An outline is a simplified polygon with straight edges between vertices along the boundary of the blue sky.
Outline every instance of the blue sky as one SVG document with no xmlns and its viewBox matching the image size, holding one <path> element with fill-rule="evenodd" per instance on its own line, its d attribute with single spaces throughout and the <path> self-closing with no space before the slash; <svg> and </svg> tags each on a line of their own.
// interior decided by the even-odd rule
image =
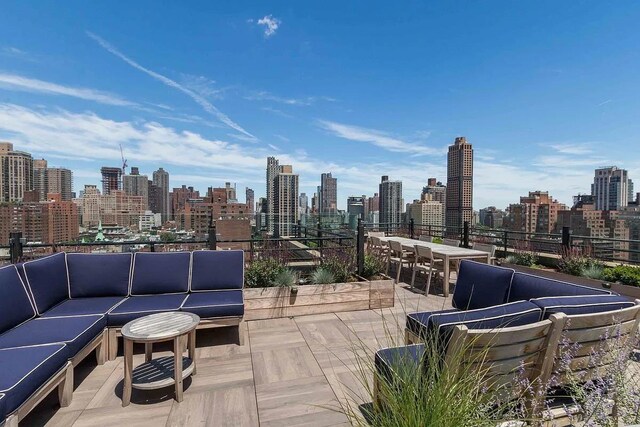
<svg viewBox="0 0 640 427">
<path fill-rule="evenodd" d="M 179 2 L 160 6 L 158 2 L 32 2 L 4 1 L 0 18 L 0 138 L 53 164 L 74 169 L 76 191 L 88 183 L 98 184 L 100 165 L 120 165 L 120 143 L 130 164 L 147 174 L 161 166 L 171 173 L 171 186 L 192 185 L 202 190 L 229 181 L 256 189 L 257 197 L 264 195 L 266 156 L 273 154 L 300 174 L 301 190 L 311 194 L 325 171 L 338 177 L 339 207 L 344 207 L 347 195 L 375 193 L 381 174 L 403 180 L 405 202 L 417 197 L 428 176 L 446 180 L 446 147 L 458 136 L 465 135 L 475 148 L 475 209 L 492 204 L 502 208 L 530 190 L 547 190 L 567 204 L 573 194 L 588 192 L 595 166 L 614 164 L 628 169 L 640 188 L 640 95 L 640 2 L 558 1 L 322 2 Z"/>
</svg>

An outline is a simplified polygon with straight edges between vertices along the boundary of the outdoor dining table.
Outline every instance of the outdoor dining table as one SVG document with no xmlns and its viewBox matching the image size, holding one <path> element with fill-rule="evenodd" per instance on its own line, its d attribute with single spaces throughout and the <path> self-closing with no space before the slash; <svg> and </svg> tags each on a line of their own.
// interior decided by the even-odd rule
<svg viewBox="0 0 640 427">
<path fill-rule="evenodd" d="M 469 259 L 483 261 L 490 264 L 490 254 L 482 251 L 459 247 L 452 246 L 430 242 L 407 238 L 392 236 L 386 236 L 379 239 L 385 243 L 392 240 L 401 243 L 404 250 L 414 252 L 414 246 L 420 246 L 429 247 L 435 257 L 443 259 L 444 276 L 445 280 L 444 293 L 445 297 L 449 295 L 449 288 L 448 284 L 450 271 L 450 262 L 465 259 Z"/>
</svg>

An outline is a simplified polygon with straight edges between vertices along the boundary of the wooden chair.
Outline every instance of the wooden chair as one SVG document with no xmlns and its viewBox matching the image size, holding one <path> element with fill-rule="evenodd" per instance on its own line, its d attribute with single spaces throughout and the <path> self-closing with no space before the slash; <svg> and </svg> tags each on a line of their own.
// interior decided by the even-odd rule
<svg viewBox="0 0 640 427">
<path fill-rule="evenodd" d="M 396 283 L 399 283 L 402 267 L 405 263 L 411 269 L 415 260 L 415 254 L 409 251 L 405 251 L 401 243 L 390 239 L 387 243 L 389 247 L 389 252 L 387 257 L 387 261 L 386 274 L 389 275 L 389 269 L 391 264 L 397 265 Z"/>
<path fill-rule="evenodd" d="M 531 390 L 518 390 L 513 384 L 528 382 L 535 385 L 540 382 L 546 360 L 552 360 L 557 347 L 551 344 L 558 343 L 562 328 L 559 322 L 561 316 L 553 314 L 549 319 L 521 326 L 492 329 L 470 329 L 464 325 L 455 325 L 444 358 L 444 363 L 454 376 L 457 372 L 461 375 L 477 369 L 484 374 L 483 381 L 487 389 L 500 394 L 501 398 L 509 400 L 528 396 Z M 376 367 L 383 363 L 392 376 L 394 371 L 393 360 L 401 363 L 423 363 L 424 343 L 379 350 L 376 354 Z M 382 374 L 379 370 L 374 376 L 374 402 L 378 408 L 384 403 L 380 391 Z"/>
<path fill-rule="evenodd" d="M 447 238 L 443 239 L 443 244 L 449 246 L 459 247 L 460 245 L 460 244 L 459 240 L 455 239 L 452 239 Z"/>
<path fill-rule="evenodd" d="M 428 242 L 432 242 L 433 241 L 433 237 L 428 235 L 420 235 L 419 238 L 420 241 Z"/>
<path fill-rule="evenodd" d="M 411 288 L 414 287 L 416 275 L 419 272 L 424 272 L 428 274 L 427 282 L 425 290 L 425 295 L 428 295 L 432 278 L 433 272 L 438 272 L 437 265 L 443 263 L 443 259 L 434 258 L 431 248 L 419 245 L 414 245 L 415 255 L 415 261 L 412 270 Z"/>
<path fill-rule="evenodd" d="M 562 346 L 552 343 L 556 348 L 542 374 L 542 384 L 548 384 L 550 378 L 553 378 L 553 383 L 560 388 L 607 376 L 616 356 L 622 354 L 630 354 L 636 333 L 640 324 L 640 300 L 636 300 L 636 305 L 619 310 L 600 313 L 565 316 L 561 319 L 562 332 L 559 338 L 563 341 Z M 555 406 L 552 401 L 550 408 L 544 413 L 549 420 L 546 426 L 568 426 L 576 422 L 576 411 L 579 409 L 572 405 L 568 407 L 559 402 Z M 617 401 L 615 395 L 611 397 L 613 410 L 611 416 L 617 416 Z M 569 364 L 562 358 L 563 352 L 567 352 L 569 346 L 572 350 Z M 596 351 L 599 355 L 596 359 L 591 355 Z"/>
<path fill-rule="evenodd" d="M 495 259 L 496 246 L 494 245 L 478 243 L 473 244 L 473 249 L 484 252 L 489 253 L 489 263 L 491 264 L 495 264 L 496 257 Z"/>
<path fill-rule="evenodd" d="M 380 237 L 374 236 L 370 236 L 370 247 L 371 253 L 375 255 L 384 259 L 388 256 L 388 247 L 385 242 L 381 241 Z"/>
</svg>

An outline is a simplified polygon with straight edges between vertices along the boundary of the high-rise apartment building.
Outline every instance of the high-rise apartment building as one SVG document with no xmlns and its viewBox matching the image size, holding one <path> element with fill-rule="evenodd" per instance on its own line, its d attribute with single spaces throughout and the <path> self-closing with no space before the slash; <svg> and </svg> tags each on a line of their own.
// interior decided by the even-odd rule
<svg viewBox="0 0 640 427">
<path fill-rule="evenodd" d="M 440 182 L 435 179 L 437 178 L 429 178 L 427 186 L 423 187 L 421 198 L 423 201 L 428 199 L 439 202 L 443 204 L 443 207 L 446 203 L 446 189 L 447 187 Z"/>
<path fill-rule="evenodd" d="M 48 162 L 44 159 L 38 159 L 33 161 L 34 179 L 34 184 L 33 188 L 37 193 L 39 201 L 45 201 L 48 193 L 56 194 L 60 194 L 62 201 L 71 201 L 73 197 L 73 174 L 70 169 L 58 167 L 49 167 Z"/>
<path fill-rule="evenodd" d="M 162 210 L 164 205 L 163 190 L 162 188 L 155 185 L 152 180 L 148 180 L 148 210 L 152 211 L 152 213 L 160 213 L 162 219 Z"/>
<path fill-rule="evenodd" d="M 389 229 L 395 229 L 402 221 L 402 210 L 403 206 L 402 189 L 402 181 L 390 181 L 388 176 L 382 176 L 381 182 L 379 185 L 379 221 L 381 225 L 389 226 Z"/>
<path fill-rule="evenodd" d="M 296 225 L 299 215 L 298 205 L 299 201 L 299 176 L 293 173 L 292 165 L 281 165 L 274 181 L 274 207 L 275 225 L 274 230 L 275 236 L 279 237 L 290 236 L 294 234 L 294 226 Z"/>
<path fill-rule="evenodd" d="M 230 203 L 236 203 L 237 201 L 236 184 L 234 183 L 226 182 L 225 184 L 225 188 L 227 200 Z"/>
<path fill-rule="evenodd" d="M 0 142 L 0 202 L 19 202 L 23 200 L 25 192 L 32 191 L 34 183 L 33 166 L 33 161 L 32 156 L 28 153 L 14 150 L 13 144 L 6 142 Z"/>
<path fill-rule="evenodd" d="M 131 171 L 129 175 L 124 175 L 123 180 L 123 188 L 124 192 L 128 195 L 135 196 L 140 196 L 142 197 L 145 210 L 148 209 L 149 192 L 148 177 L 145 175 L 140 175 L 138 167 L 131 167 Z"/>
<path fill-rule="evenodd" d="M 511 204 L 509 207 L 509 215 L 507 218 L 507 227 L 512 230 L 517 231 L 522 231 L 526 233 L 534 233 L 547 234 L 552 233 L 556 226 L 559 211 L 568 209 L 565 205 L 552 198 L 547 191 L 535 191 L 528 194 L 530 195 L 521 197 L 519 204 Z"/>
<path fill-rule="evenodd" d="M 309 201 L 308 197 L 305 193 L 301 193 L 299 197 L 299 211 L 300 215 L 307 215 L 309 212 Z"/>
<path fill-rule="evenodd" d="M 505 212 L 499 209 L 494 206 L 490 206 L 479 210 L 478 224 L 490 228 L 502 228 L 505 215 Z"/>
<path fill-rule="evenodd" d="M 633 183 L 629 180 L 627 170 L 621 169 L 615 166 L 610 167 L 600 168 L 595 170 L 594 182 L 591 187 L 591 193 L 595 199 L 595 210 L 618 210 L 628 205 L 629 199 L 629 194 L 633 194 Z"/>
<path fill-rule="evenodd" d="M 102 194 L 107 195 L 111 193 L 111 191 L 122 190 L 122 169 L 117 167 L 101 167 L 102 185 Z"/>
<path fill-rule="evenodd" d="M 249 214 L 253 214 L 255 211 L 255 194 L 254 190 L 250 188 L 246 188 L 245 191 L 245 202 L 247 206 L 247 209 Z"/>
<path fill-rule="evenodd" d="M 81 224 L 86 227 L 98 225 L 101 222 L 105 224 L 116 225 L 125 227 L 134 226 L 138 226 L 139 222 L 140 216 L 145 214 L 145 208 L 142 196 L 127 195 L 123 190 L 113 190 L 107 195 L 100 194 L 96 186 L 92 185 L 85 185 L 83 197 L 78 200 L 81 210 Z"/>
<path fill-rule="evenodd" d="M 270 234 L 274 234 L 275 230 L 275 179 L 279 172 L 279 161 L 274 157 L 267 157 L 266 180 L 266 188 L 267 210 L 266 218 L 267 232 Z"/>
<path fill-rule="evenodd" d="M 349 219 L 354 218 L 357 220 L 357 218 L 361 218 L 366 221 L 367 217 L 367 198 L 365 194 L 361 196 L 351 196 L 347 198 L 347 214 L 349 215 Z"/>
<path fill-rule="evenodd" d="M 454 143 L 449 148 L 447 162 L 447 181 L 445 211 L 445 224 L 447 228 L 447 234 L 452 235 L 458 235 L 465 221 L 471 224 L 473 216 L 473 209 L 472 205 L 473 197 L 473 148 L 471 144 L 467 142 L 465 137 L 457 137 Z"/>
<path fill-rule="evenodd" d="M 157 170 L 153 172 L 153 185 L 160 188 L 161 200 L 160 211 L 155 213 L 161 213 L 162 221 L 165 222 L 169 220 L 170 213 L 171 207 L 170 208 L 169 187 L 169 173 L 161 167 Z"/>
<path fill-rule="evenodd" d="M 199 191 L 195 190 L 193 186 L 182 185 L 180 188 L 174 188 L 170 194 L 171 202 L 171 216 L 175 219 L 179 212 L 185 209 L 186 204 L 188 200 L 195 199 L 199 199 L 200 197 Z"/>
<path fill-rule="evenodd" d="M 408 205 L 407 214 L 409 220 L 413 219 L 414 223 L 420 225 L 419 230 L 428 230 L 428 227 L 436 227 L 436 230 L 433 230 L 432 233 L 442 226 L 444 214 L 444 204 L 438 201 L 428 199 L 426 200 L 416 200 L 412 203 Z"/>
<path fill-rule="evenodd" d="M 337 213 L 337 178 L 332 177 L 332 173 L 321 173 L 321 184 L 319 188 L 319 193 L 320 214 Z"/>
</svg>

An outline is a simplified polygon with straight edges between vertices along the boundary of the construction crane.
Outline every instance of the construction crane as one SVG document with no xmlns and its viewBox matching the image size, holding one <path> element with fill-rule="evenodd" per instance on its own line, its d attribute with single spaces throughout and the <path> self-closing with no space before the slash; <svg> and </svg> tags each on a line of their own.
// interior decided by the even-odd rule
<svg viewBox="0 0 640 427">
<path fill-rule="evenodd" d="M 123 149 L 121 144 L 119 144 L 120 148 L 122 163 L 122 174 L 123 176 L 126 175 L 127 160 L 125 158 L 123 153 Z"/>
</svg>

